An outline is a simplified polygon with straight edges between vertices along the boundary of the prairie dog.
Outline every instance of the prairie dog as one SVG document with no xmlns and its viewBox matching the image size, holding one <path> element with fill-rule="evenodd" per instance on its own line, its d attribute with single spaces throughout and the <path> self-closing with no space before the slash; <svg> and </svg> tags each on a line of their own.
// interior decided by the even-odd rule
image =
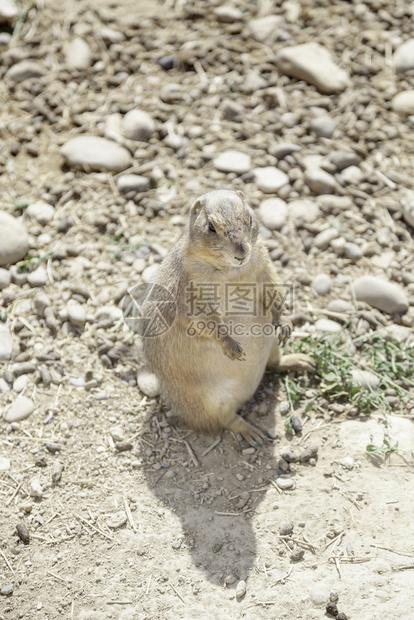
<svg viewBox="0 0 414 620">
<path fill-rule="evenodd" d="M 158 298 L 161 304 L 164 298 L 162 291 L 167 289 L 175 301 L 171 327 L 158 336 L 143 338 L 144 353 L 150 368 L 157 376 L 160 382 L 162 395 L 176 413 L 188 426 L 201 431 L 212 431 L 222 428 L 229 429 L 252 445 L 263 442 L 267 434 L 243 419 L 236 412 L 256 391 L 267 366 L 281 371 L 314 369 L 313 359 L 303 354 L 281 356 L 279 342 L 284 342 L 291 332 L 291 322 L 285 313 L 283 289 L 265 246 L 258 236 L 258 222 L 254 211 L 248 206 L 242 193 L 228 190 L 210 191 L 198 198 L 191 207 L 189 223 L 183 235 L 163 261 L 154 279 L 154 291 L 151 302 L 144 301 L 141 312 L 150 321 L 156 317 Z"/>
</svg>

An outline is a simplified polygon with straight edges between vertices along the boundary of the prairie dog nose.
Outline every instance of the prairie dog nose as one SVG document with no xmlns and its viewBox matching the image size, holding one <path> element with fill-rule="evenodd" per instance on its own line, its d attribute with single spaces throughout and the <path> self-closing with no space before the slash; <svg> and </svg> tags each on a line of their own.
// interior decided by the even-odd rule
<svg viewBox="0 0 414 620">
<path fill-rule="evenodd" d="M 246 244 L 243 244 L 239 243 L 241 244 L 236 244 L 234 250 L 234 257 L 239 260 L 244 260 L 248 254 L 250 249 Z"/>
</svg>

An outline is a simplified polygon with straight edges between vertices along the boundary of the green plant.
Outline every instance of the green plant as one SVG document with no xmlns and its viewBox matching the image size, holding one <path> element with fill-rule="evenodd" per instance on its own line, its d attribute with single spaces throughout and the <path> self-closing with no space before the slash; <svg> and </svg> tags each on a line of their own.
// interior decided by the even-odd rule
<svg viewBox="0 0 414 620">
<path fill-rule="evenodd" d="M 370 454 L 380 456 L 385 456 L 389 454 L 398 450 L 398 442 L 393 445 L 391 445 L 388 439 L 384 436 L 382 445 L 378 446 L 373 443 L 373 435 L 370 435 L 370 442 L 366 447 L 366 451 Z"/>
</svg>

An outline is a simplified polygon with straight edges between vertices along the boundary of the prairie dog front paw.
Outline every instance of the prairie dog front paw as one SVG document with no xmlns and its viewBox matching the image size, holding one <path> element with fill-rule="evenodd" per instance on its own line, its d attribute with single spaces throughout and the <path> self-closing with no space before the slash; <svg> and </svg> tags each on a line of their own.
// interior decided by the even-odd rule
<svg viewBox="0 0 414 620">
<path fill-rule="evenodd" d="M 240 343 L 229 336 L 225 336 L 221 341 L 222 346 L 224 354 L 232 360 L 236 360 L 243 361 L 245 358 L 245 353 Z"/>
</svg>

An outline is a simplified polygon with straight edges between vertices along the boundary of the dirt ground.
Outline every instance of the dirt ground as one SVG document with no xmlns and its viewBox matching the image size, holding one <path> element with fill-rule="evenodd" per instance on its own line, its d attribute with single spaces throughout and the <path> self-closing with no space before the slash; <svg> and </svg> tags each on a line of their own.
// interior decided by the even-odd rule
<svg viewBox="0 0 414 620">
<path fill-rule="evenodd" d="M 269 373 L 245 412 L 261 428 L 272 429 L 273 443 L 253 449 L 228 433 L 203 437 L 183 427 L 157 398 L 146 397 L 137 387 L 136 370 L 143 364 L 140 342 L 119 321 L 121 300 L 127 289 L 141 280 L 133 262 L 141 258 L 156 265 L 179 236 L 193 197 L 218 185 L 241 188 L 256 207 L 264 197 L 251 180 L 216 172 L 209 164 L 213 153 L 242 144 L 248 149 L 258 148 L 257 165 L 266 165 L 266 153 L 274 142 L 302 141 L 310 155 L 367 144 L 365 178 L 343 191 L 354 203 L 336 216 L 351 240 L 361 238 L 377 248 L 357 265 L 324 251 L 310 252 L 305 239 L 319 233 L 329 212 L 322 213 L 314 226 L 302 227 L 296 242 L 274 235 L 283 251 L 274 260 L 286 282 L 307 271 L 312 277 L 338 263 L 331 276 L 383 273 L 404 287 L 412 307 L 414 281 L 402 278 L 403 268 L 412 273 L 413 231 L 396 213 L 401 188 L 412 189 L 412 125 L 392 115 L 388 103 L 380 113 L 381 81 L 391 80 L 389 66 L 377 67 L 387 54 L 370 33 L 387 12 L 389 28 L 408 38 L 403 3 L 332 3 L 305 2 L 301 13 L 296 2 L 243 2 L 244 22 L 273 11 L 282 16 L 298 7 L 297 23 L 287 20 L 286 30 L 300 43 L 331 36 L 337 58 L 347 36 L 355 64 L 350 92 L 330 99 L 303 82 L 289 90 L 289 81 L 270 66 L 271 46 L 255 44 L 243 53 L 239 41 L 219 48 L 219 42 L 231 38 L 234 24 L 213 19 L 211 11 L 221 3 L 102 1 L 95 5 L 85 2 L 33 2 L 19 39 L 4 52 L 1 86 L 1 209 L 16 214 L 16 204 L 42 198 L 55 206 L 54 220 L 42 226 L 23 215 L 35 257 L 52 248 L 43 291 L 49 296 L 58 323 L 55 334 L 36 311 L 34 301 L 40 290 L 16 278 L 0 295 L 15 345 L 13 361 L 2 364 L 1 376 L 18 364 L 35 362 L 23 392 L 35 402 L 35 411 L 21 422 L 0 421 L 0 457 L 11 462 L 0 474 L 0 607 L 0 620 L 31 619 L 112 620 L 321 619 L 330 600 L 350 620 L 414 620 L 414 460 L 414 399 L 392 416 L 374 410 L 369 418 L 337 413 L 323 400 L 301 418 L 304 430 L 296 436 L 286 433 L 279 406 L 286 396 L 282 377 Z M 58 149 L 78 133 L 103 134 L 104 117 L 140 106 L 156 119 L 158 136 L 139 146 L 131 171 L 151 178 L 150 194 L 134 201 L 118 193 L 117 174 L 66 167 Z M 269 92 L 258 98 L 240 89 L 240 100 L 248 111 L 246 124 L 219 120 L 223 93 L 239 92 L 221 79 L 239 67 L 258 66 L 270 84 L 286 91 L 305 131 L 297 134 L 287 125 L 273 141 L 263 136 L 275 104 L 268 106 Z M 76 32 L 90 42 L 95 60 L 104 59 L 104 71 L 72 72 L 64 66 L 64 45 Z M 312 103 L 326 108 L 350 129 L 327 142 L 308 131 L 307 115 Z M 295 307 L 317 319 L 330 299 L 351 299 L 340 277 L 328 298 L 317 297 L 307 284 L 298 290 Z M 33 84 L 12 84 L 5 74 L 11 65 L 25 57 L 44 62 L 48 73 Z M 308 447 L 317 447 L 317 458 L 289 466 L 293 487 L 283 490 L 277 484 L 282 453 L 299 455 Z M 156 60 L 179 49 L 198 50 L 196 64 L 164 72 Z M 360 105 L 374 107 L 365 135 L 353 135 L 352 116 Z M 163 144 L 168 121 L 188 140 L 184 155 Z M 365 449 L 371 441 L 381 446 L 385 427 L 398 452 L 373 458 Z M 72 298 L 86 309 L 86 325 L 77 328 L 67 320 L 67 304 Z M 96 34 L 103 23 L 125 34 L 125 42 L 109 46 Z M 374 240 L 380 226 L 389 226 L 398 243 L 386 249 Z M 169 103 L 158 96 L 166 83 L 183 85 L 182 93 Z M 6 412 L 18 396 L 14 389 L 0 393 L 0 411 Z M 388 184 L 368 178 L 386 159 Z M 203 65 L 202 43 L 210 41 L 211 71 Z M 386 125 L 397 128 L 395 138 L 373 136 Z M 149 240 L 150 254 L 139 253 L 141 237 Z M 209 98 L 204 102 L 187 94 L 197 88 Z M 51 372 L 49 386 L 41 379 L 40 366 Z M 28 531 L 29 543 L 16 533 L 19 523 Z M 113 78 L 121 70 L 130 74 L 122 83 Z M 203 127 L 202 136 L 188 130 L 191 126 Z M 383 314 L 388 325 L 401 321 Z M 399 78 L 406 89 L 413 77 Z M 308 199 L 319 201 L 306 187 Z M 412 325 L 404 326 L 412 339 Z M 35 357 L 46 348 L 46 358 Z"/>
</svg>

